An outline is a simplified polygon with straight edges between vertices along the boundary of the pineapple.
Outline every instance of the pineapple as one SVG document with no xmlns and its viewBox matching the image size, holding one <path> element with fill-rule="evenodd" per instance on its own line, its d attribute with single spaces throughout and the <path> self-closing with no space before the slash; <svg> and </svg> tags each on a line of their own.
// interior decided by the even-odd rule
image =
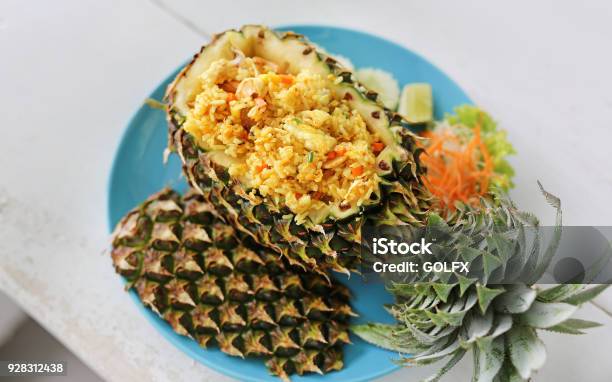
<svg viewBox="0 0 612 382">
<path fill-rule="evenodd" d="M 415 278 L 391 281 L 389 290 L 396 296 L 396 303 L 387 308 L 398 322 L 392 325 L 373 323 L 351 327 L 354 333 L 370 343 L 408 355 L 402 360 L 409 365 L 424 365 L 447 359 L 447 363 L 427 381 L 437 381 L 470 351 L 474 354 L 474 381 L 529 381 L 534 371 L 542 366 L 546 359 L 545 346 L 537 334 L 538 329 L 570 334 L 582 334 L 584 329 L 595 327 L 597 323 L 571 317 L 580 305 L 594 298 L 609 285 L 599 285 L 589 288 L 581 284 L 556 285 L 543 288 L 534 284 L 546 269 L 556 249 L 561 233 L 560 200 L 542 189 L 547 199 L 557 210 L 557 224 L 554 237 L 546 250 L 540 253 L 540 238 L 536 236 L 529 244 L 524 232 L 530 227 L 537 229 L 538 221 L 533 215 L 518 211 L 509 200 L 500 197 L 494 205 L 484 199 L 481 208 L 460 205 L 452 225 L 432 214 L 427 229 L 442 247 L 447 247 L 447 261 L 470 259 L 475 272 L 481 277 L 470 278 L 457 274 L 446 279 L 433 274 L 431 279 Z"/>
<path fill-rule="evenodd" d="M 117 272 L 128 280 L 128 286 L 135 289 L 143 304 L 165 319 L 178 334 L 194 338 L 203 348 L 215 344 L 225 353 L 237 357 L 258 356 L 267 359 L 266 364 L 272 373 L 285 379 L 292 373 L 324 373 L 343 368 L 342 346 L 350 343 L 347 328 L 350 317 L 355 315 L 348 304 L 349 293 L 347 288 L 338 283 L 329 284 L 327 280 L 318 275 L 293 270 L 269 251 L 249 248 L 237 240 L 232 228 L 224 224 L 200 194 L 188 193 L 182 198 L 174 191 L 167 189 L 152 196 L 120 221 L 113 235 L 112 261 Z"/>
<path fill-rule="evenodd" d="M 401 116 L 384 107 L 376 94 L 355 81 L 353 73 L 299 35 L 290 32 L 278 33 L 265 27 L 252 25 L 218 34 L 209 45 L 204 47 L 180 73 L 168 88 L 166 95 L 169 130 L 169 150 L 178 153 L 183 163 L 183 170 L 191 186 L 203 195 L 244 235 L 284 256 L 292 264 L 322 274 L 329 270 L 346 273 L 357 269 L 360 263 L 361 226 L 365 224 L 421 225 L 429 205 L 429 195 L 422 185 L 421 176 L 424 170 L 419 161 L 420 152 L 415 143 L 417 139 L 407 128 L 408 124 Z M 277 133 L 296 142 L 292 147 L 265 146 L 261 155 L 253 155 L 258 143 Z M 326 121 L 347 118 L 351 123 L 338 122 L 336 132 L 327 121 L 317 125 L 321 118 Z M 345 131 L 365 127 L 359 140 Z M 312 182 L 298 181 L 311 175 L 306 172 L 309 162 L 313 168 Z M 318 81 L 327 81 L 324 90 L 308 87 Z M 328 102 L 322 107 L 298 106 L 302 103 Z M 277 153 L 277 161 L 264 161 L 262 156 Z M 253 70 L 249 78 L 241 78 L 241 72 Z M 253 133 L 271 131 L 254 139 Z M 310 90 L 319 92 L 312 98 L 308 98 Z M 203 97 L 212 97 L 213 101 L 203 102 Z M 364 151 L 349 151 L 358 146 Z"/>
</svg>

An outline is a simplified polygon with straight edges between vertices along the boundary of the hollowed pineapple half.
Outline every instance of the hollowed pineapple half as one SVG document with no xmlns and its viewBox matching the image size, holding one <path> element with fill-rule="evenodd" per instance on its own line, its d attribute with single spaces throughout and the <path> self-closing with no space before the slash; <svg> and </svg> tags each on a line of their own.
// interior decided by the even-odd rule
<svg viewBox="0 0 612 382">
<path fill-rule="evenodd" d="M 343 347 L 350 342 L 348 331 L 349 320 L 355 315 L 349 304 L 350 292 L 346 287 L 335 281 L 330 283 L 322 276 L 293 269 L 272 252 L 237 240 L 234 229 L 220 221 L 214 210 L 201 195 L 189 191 L 183 197 L 170 189 L 165 189 L 151 196 L 120 220 L 113 235 L 113 247 L 111 255 L 116 271 L 125 277 L 143 304 L 168 322 L 176 333 L 195 339 L 201 347 L 216 347 L 230 356 L 263 358 L 271 373 L 287 381 L 290 374 L 326 373 L 343 368 Z"/>
<path fill-rule="evenodd" d="M 360 259 L 361 226 L 368 221 L 374 224 L 420 224 L 428 206 L 428 196 L 419 178 L 423 170 L 419 163 L 415 137 L 400 116 L 381 105 L 376 94 L 354 81 L 352 73 L 329 56 L 319 51 L 302 36 L 290 32 L 279 33 L 262 26 L 246 26 L 239 30 L 230 30 L 218 35 L 194 57 L 168 88 L 169 149 L 180 154 L 189 183 L 209 199 L 238 229 L 258 242 L 284 255 L 291 263 L 309 270 L 347 272 L 358 267 Z"/>
</svg>

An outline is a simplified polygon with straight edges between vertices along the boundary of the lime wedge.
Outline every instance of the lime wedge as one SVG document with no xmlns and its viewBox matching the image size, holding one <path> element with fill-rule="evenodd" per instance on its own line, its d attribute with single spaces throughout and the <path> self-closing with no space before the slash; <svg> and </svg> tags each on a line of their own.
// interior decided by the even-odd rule
<svg viewBox="0 0 612 382">
<path fill-rule="evenodd" d="M 430 85 L 426 83 L 413 83 L 405 86 L 402 91 L 399 103 L 398 113 L 402 115 L 408 122 L 416 124 L 426 123 L 433 120 L 433 107 L 432 90 Z"/>
</svg>

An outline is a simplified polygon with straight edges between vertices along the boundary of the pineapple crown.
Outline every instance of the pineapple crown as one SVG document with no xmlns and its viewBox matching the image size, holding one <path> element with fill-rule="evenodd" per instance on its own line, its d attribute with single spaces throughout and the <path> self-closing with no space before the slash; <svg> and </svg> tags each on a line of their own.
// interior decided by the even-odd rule
<svg viewBox="0 0 612 382">
<path fill-rule="evenodd" d="M 483 200 L 479 209 L 460 205 L 449 223 L 433 213 L 428 220 L 426 234 L 438 238 L 437 245 L 445 249 L 445 259 L 463 259 L 470 262 L 480 276 L 471 279 L 458 273 L 452 274 L 433 273 L 415 280 L 414 276 L 388 280 L 389 289 L 397 301 L 386 308 L 398 323 L 390 325 L 374 323 L 353 326 L 352 330 L 363 339 L 376 345 L 405 354 L 399 362 L 412 365 L 425 365 L 446 359 L 446 363 L 426 381 L 437 381 L 471 350 L 474 358 L 474 381 L 520 381 L 529 379 L 534 371 L 544 364 L 546 357 L 544 345 L 536 331 L 540 329 L 570 334 L 582 334 L 584 329 L 600 326 L 594 322 L 571 318 L 578 306 L 592 299 L 608 287 L 600 284 L 590 288 L 583 284 L 571 284 L 540 288 L 535 285 L 550 263 L 558 246 L 561 234 L 561 203 L 557 197 L 547 192 L 538 183 L 545 198 L 556 210 L 556 223 L 553 236 L 543 251 L 537 228 L 531 240 L 527 240 L 526 229 L 539 226 L 538 219 L 531 214 L 519 211 L 507 197 L 498 194 L 492 201 Z"/>
</svg>

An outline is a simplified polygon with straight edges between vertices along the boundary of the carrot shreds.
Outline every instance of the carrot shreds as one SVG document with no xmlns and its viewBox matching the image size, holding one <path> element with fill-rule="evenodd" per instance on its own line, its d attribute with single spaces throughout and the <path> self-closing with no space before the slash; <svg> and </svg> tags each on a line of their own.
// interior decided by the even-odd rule
<svg viewBox="0 0 612 382">
<path fill-rule="evenodd" d="M 454 210 L 457 201 L 473 205 L 477 204 L 480 197 L 488 193 L 490 179 L 493 174 L 493 163 L 489 152 L 481 137 L 480 125 L 474 127 L 474 133 L 468 142 L 462 142 L 459 136 L 447 129 L 439 132 L 429 131 L 424 134 L 430 141 L 424 146 L 426 153 L 422 159 L 428 170 L 424 180 L 424 184 L 436 198 L 441 209 Z"/>
<path fill-rule="evenodd" d="M 351 174 L 354 176 L 359 176 L 363 174 L 364 170 L 363 166 L 357 166 L 351 170 Z"/>
<path fill-rule="evenodd" d="M 294 81 L 294 77 L 291 75 L 279 75 L 281 83 L 288 85 L 291 85 Z"/>
<path fill-rule="evenodd" d="M 233 80 L 228 80 L 230 81 L 226 81 L 219 85 L 219 87 L 223 89 L 225 91 L 231 93 L 235 93 L 240 82 L 241 81 Z"/>
<path fill-rule="evenodd" d="M 372 151 L 376 154 L 380 153 L 385 147 L 384 143 L 380 142 L 376 142 L 372 144 Z"/>
</svg>

